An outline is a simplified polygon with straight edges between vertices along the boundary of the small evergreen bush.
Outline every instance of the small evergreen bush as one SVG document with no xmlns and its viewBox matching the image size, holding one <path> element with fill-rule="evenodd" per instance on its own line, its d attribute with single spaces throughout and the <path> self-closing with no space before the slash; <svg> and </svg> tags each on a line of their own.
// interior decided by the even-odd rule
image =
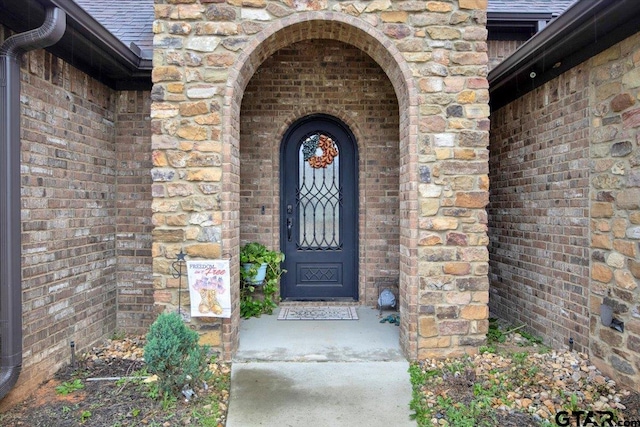
<svg viewBox="0 0 640 427">
<path fill-rule="evenodd" d="M 208 353 L 209 347 L 198 345 L 198 334 L 188 328 L 177 313 L 162 313 L 151 326 L 147 338 L 147 342 L 144 348 L 144 356 L 148 372 L 158 376 L 158 386 L 160 394 L 163 398 L 169 395 L 179 396 L 184 387 L 189 386 L 194 389 L 211 379 L 212 375 L 208 367 Z"/>
</svg>

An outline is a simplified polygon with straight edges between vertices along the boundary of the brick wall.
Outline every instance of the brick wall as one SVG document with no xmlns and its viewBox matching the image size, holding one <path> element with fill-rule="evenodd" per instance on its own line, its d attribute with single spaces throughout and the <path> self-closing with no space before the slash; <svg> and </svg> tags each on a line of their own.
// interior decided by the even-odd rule
<svg viewBox="0 0 640 427">
<path fill-rule="evenodd" d="M 23 328 L 24 332 L 23 347 L 24 362 L 19 384 L 41 382 L 70 359 L 69 342 L 74 340 L 78 351 L 86 349 L 116 329 L 116 188 L 115 123 L 114 108 L 116 99 L 113 91 L 44 51 L 39 49 L 23 57 L 21 102 L 22 122 L 22 160 Z"/>
<path fill-rule="evenodd" d="M 295 43 L 280 50 L 264 62 L 247 87 L 241 112 L 240 158 L 241 197 L 240 202 L 240 242 L 255 241 L 265 242 L 269 247 L 278 248 L 280 244 L 279 231 L 279 167 L 280 145 L 286 125 L 310 112 L 323 112 L 337 115 L 349 123 L 359 142 L 360 184 L 360 301 L 372 305 L 377 301 L 376 284 L 398 283 L 399 258 L 398 189 L 399 185 L 398 106 L 393 88 L 381 68 L 367 55 L 355 47 L 333 40 L 314 40 Z M 265 213 L 261 214 L 261 206 L 265 206 Z"/>
<path fill-rule="evenodd" d="M 491 70 L 508 57 L 523 44 L 525 43 L 525 41 L 515 40 L 488 40 L 487 44 L 489 60 L 488 68 Z"/>
<path fill-rule="evenodd" d="M 640 35 L 636 34 L 492 114 L 490 173 L 491 180 L 490 217 L 491 288 L 490 307 L 493 313 L 517 323 L 526 323 L 530 332 L 543 337 L 552 346 L 565 347 L 569 337 L 574 337 L 576 350 L 588 351 L 596 365 L 606 373 L 625 384 L 636 387 L 640 384 L 640 311 L 638 286 L 640 282 L 640 111 L 637 100 L 640 96 Z M 626 323 L 623 333 L 602 325 L 599 308 L 603 303 L 613 308 L 614 317 Z"/>
<path fill-rule="evenodd" d="M 149 92 L 116 92 L 44 51 L 36 50 L 22 57 L 21 91 L 22 187 L 23 367 L 18 383 L 1 405 L 9 405 L 33 391 L 36 384 L 51 377 L 55 371 L 70 361 L 70 340 L 75 342 L 77 352 L 82 352 L 119 329 L 140 333 L 144 331 L 152 319 L 150 201 L 150 149 Z M 10 35 L 6 29 L 0 27 L 0 42 Z"/>
<path fill-rule="evenodd" d="M 566 346 L 570 337 L 574 338 L 576 350 L 587 350 L 589 337 L 588 322 L 588 237 L 589 233 L 588 214 L 589 201 L 588 72 L 581 66 L 554 81 L 524 96 L 493 114 L 489 163 L 491 188 L 489 209 L 490 242 L 490 308 L 492 313 L 519 325 L 524 323 L 534 335 L 546 337 L 548 343 L 554 346 Z"/>
<path fill-rule="evenodd" d="M 151 99 L 149 91 L 131 91 L 117 93 L 115 147 L 117 164 L 116 207 L 116 222 L 117 228 L 116 243 L 118 295 L 117 325 L 119 329 L 134 333 L 144 333 L 154 319 L 153 306 L 153 289 L 151 247 L 152 243 L 151 234 L 153 227 L 151 221 L 151 177 L 150 170 L 152 166 L 149 115 Z"/>
</svg>

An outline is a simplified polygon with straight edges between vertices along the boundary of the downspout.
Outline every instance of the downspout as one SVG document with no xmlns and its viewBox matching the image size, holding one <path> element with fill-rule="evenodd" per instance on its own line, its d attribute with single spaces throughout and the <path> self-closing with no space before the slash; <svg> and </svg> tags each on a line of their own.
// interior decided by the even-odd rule
<svg viewBox="0 0 640 427">
<path fill-rule="evenodd" d="M 39 28 L 11 36 L 0 47 L 0 400 L 13 388 L 17 381 L 22 365 L 22 333 L 21 232 L 20 121 L 20 56 L 27 51 L 46 47 L 56 43 L 63 36 L 66 26 L 66 13 L 61 9 L 52 7 L 46 10 L 45 22 Z"/>
</svg>

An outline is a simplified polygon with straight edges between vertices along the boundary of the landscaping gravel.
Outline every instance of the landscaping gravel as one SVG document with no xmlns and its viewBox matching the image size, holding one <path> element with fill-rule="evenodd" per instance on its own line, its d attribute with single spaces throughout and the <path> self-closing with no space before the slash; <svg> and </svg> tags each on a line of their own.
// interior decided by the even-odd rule
<svg viewBox="0 0 640 427">
<path fill-rule="evenodd" d="M 476 417 L 476 425 L 529 426 L 559 425 L 556 416 L 562 411 L 566 411 L 560 417 L 571 418 L 576 411 L 609 411 L 617 421 L 640 421 L 640 396 L 637 392 L 629 390 L 603 375 L 590 361 L 587 354 L 569 351 L 554 351 L 530 342 L 517 334 L 513 334 L 503 343 L 484 348 L 482 353 L 465 359 L 425 360 L 418 363 L 425 382 L 417 387 L 418 397 L 414 404 L 423 410 L 422 425 L 464 425 L 456 417 L 462 414 Z M 600 423 L 610 415 L 600 415 L 594 412 L 594 417 L 599 416 L 603 419 L 592 425 L 610 425 Z M 480 409 L 474 414 L 467 408 L 471 405 L 477 405 Z"/>
</svg>

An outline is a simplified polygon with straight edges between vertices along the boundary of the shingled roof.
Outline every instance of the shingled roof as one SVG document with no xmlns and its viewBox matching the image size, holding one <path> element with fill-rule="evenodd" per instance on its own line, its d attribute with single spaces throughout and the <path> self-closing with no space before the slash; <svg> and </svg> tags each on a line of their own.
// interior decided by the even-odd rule
<svg viewBox="0 0 640 427">
<path fill-rule="evenodd" d="M 114 35 L 128 46 L 133 43 L 139 47 L 142 51 L 142 56 L 146 58 L 152 57 L 153 41 L 153 32 L 152 27 L 154 19 L 154 0 L 111 0 L 107 1 L 91 0 L 75 0 L 75 2 Z"/>
<path fill-rule="evenodd" d="M 550 13 L 554 15 L 558 15 L 565 11 L 569 6 L 579 0 L 489 0 L 487 11 L 489 13 Z"/>
<path fill-rule="evenodd" d="M 107 1 L 95 0 L 74 0 L 81 7 L 113 34 L 127 45 L 133 42 L 143 51 L 143 57 L 151 57 L 153 39 L 152 27 L 154 18 L 153 0 L 111 0 Z M 488 0 L 488 14 L 499 13 L 550 13 L 554 15 L 559 15 L 577 0 Z"/>
<path fill-rule="evenodd" d="M 153 46 L 153 35 L 152 28 L 154 17 L 153 0 L 75 0 L 75 2 L 114 35 L 128 46 L 134 42 L 143 52 L 143 57 L 151 58 Z M 550 13 L 554 15 L 559 15 L 577 0 L 488 0 L 488 14 L 501 13 L 519 14 L 524 13 Z"/>
</svg>

